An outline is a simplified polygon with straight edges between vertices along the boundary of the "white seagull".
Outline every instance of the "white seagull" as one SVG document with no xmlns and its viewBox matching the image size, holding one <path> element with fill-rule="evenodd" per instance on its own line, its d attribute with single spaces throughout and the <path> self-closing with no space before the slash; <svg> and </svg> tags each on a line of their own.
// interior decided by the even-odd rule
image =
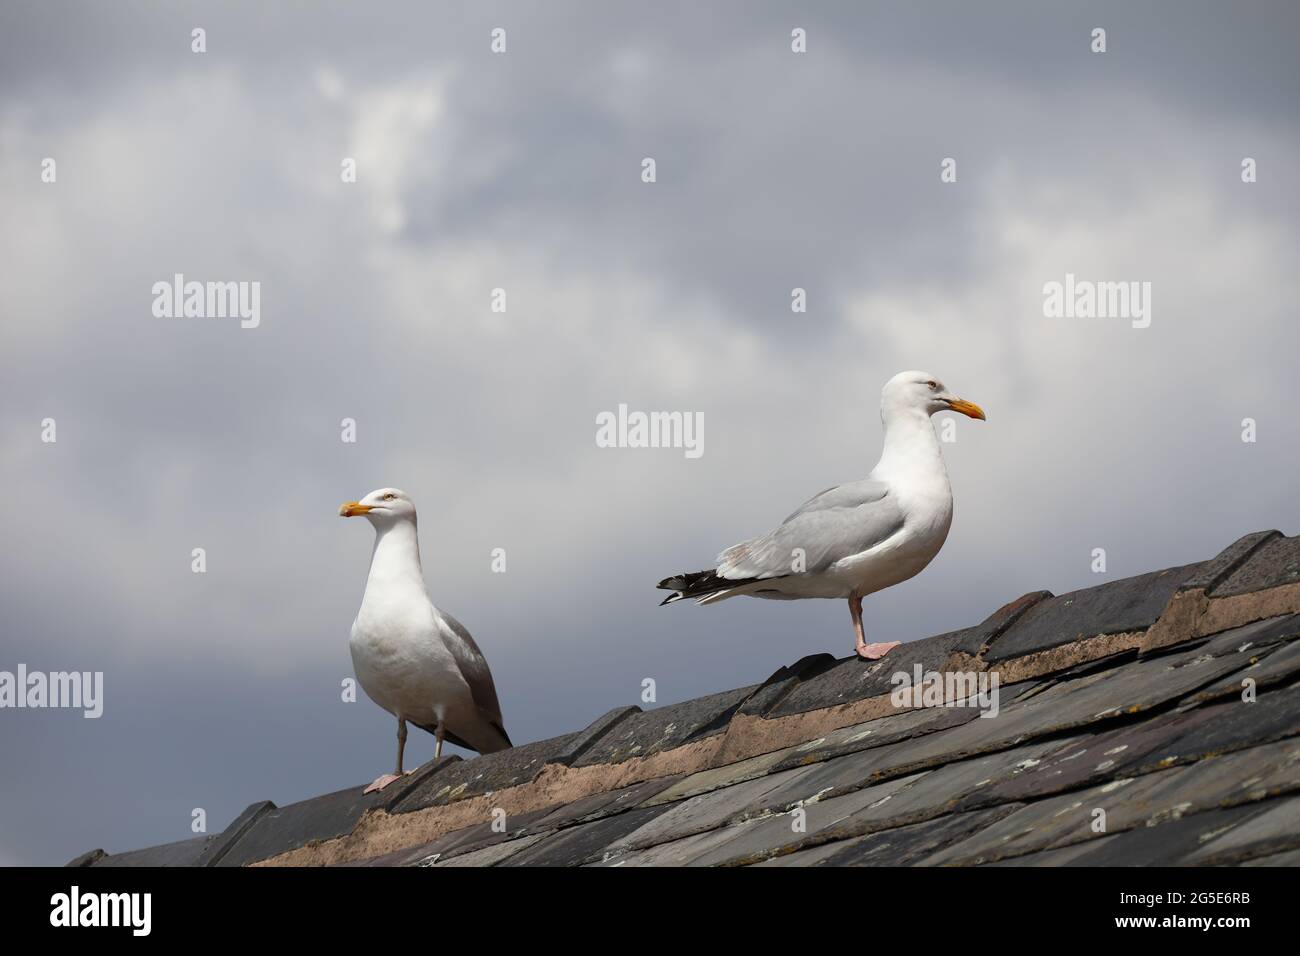
<svg viewBox="0 0 1300 956">
<path fill-rule="evenodd" d="M 382 488 L 339 508 L 342 517 L 365 516 L 377 531 L 364 597 L 351 631 L 350 648 L 356 676 L 369 698 L 397 718 L 397 759 L 395 773 L 382 775 L 366 788 L 365 793 L 381 790 L 401 777 L 408 722 L 435 735 L 437 760 L 444 740 L 484 754 L 511 747 L 488 663 L 465 627 L 432 603 L 426 590 L 418 548 L 416 508 L 407 494 L 395 488 Z"/>
<path fill-rule="evenodd" d="M 882 389 L 881 413 L 885 434 L 880 460 L 865 479 L 831 487 L 806 502 L 773 531 L 722 551 L 716 569 L 675 575 L 660 582 L 657 587 L 674 591 L 662 604 L 694 597 L 701 606 L 741 594 L 773 599 L 847 598 L 855 632 L 855 652 L 865 659 L 879 659 L 900 642 L 866 644 L 861 615 L 863 597 L 909 579 L 924 569 L 940 550 L 951 526 L 952 492 L 930 415 L 948 409 L 984 421 L 986 416 L 979 406 L 951 394 L 935 376 L 919 371 L 905 371 L 893 377 Z"/>
</svg>

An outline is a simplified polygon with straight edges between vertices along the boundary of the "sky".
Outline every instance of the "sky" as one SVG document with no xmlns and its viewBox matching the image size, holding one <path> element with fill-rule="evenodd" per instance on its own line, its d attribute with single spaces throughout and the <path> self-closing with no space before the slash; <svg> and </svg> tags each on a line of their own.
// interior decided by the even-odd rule
<svg viewBox="0 0 1300 956">
<path fill-rule="evenodd" d="M 785 3 L 620 3 L 6 3 L 0 10 L 0 479 L 7 499 L 0 548 L 0 670 L 103 672 L 104 715 L 93 720 L 72 709 L 0 709 L 0 864 L 58 865 L 93 847 L 115 852 L 189 837 L 196 808 L 216 833 L 253 801 L 289 802 L 368 781 L 392 766 L 393 719 L 364 697 L 345 703 L 349 630 L 363 591 L 373 532 L 337 516 L 338 504 L 391 485 L 413 496 L 431 597 L 471 629 L 494 671 L 508 730 L 517 745 L 579 729 L 655 681 L 658 705 L 754 683 L 808 653 L 850 654 L 854 638 L 844 601 L 737 601 L 658 608 L 660 577 L 709 566 L 720 549 L 767 530 L 821 488 L 865 476 L 880 453 L 879 388 L 900 369 L 924 369 L 987 411 L 987 423 L 957 418 L 943 447 L 956 505 L 947 545 L 920 576 L 865 601 L 868 640 L 910 640 L 970 625 L 1026 591 L 1068 591 L 1209 557 L 1251 530 L 1296 531 L 1296 263 L 1300 258 L 1299 11 L 1287 3 Z M 596 417 L 619 408 L 703 415 L 703 451 L 597 446 Z M 260 321 L 156 315 L 154 283 L 186 280 L 260 283 Z M 1149 319 L 1045 315 L 1045 283 L 1150 282 Z M 431 758 L 433 738 L 412 734 L 408 767 Z"/>
</svg>

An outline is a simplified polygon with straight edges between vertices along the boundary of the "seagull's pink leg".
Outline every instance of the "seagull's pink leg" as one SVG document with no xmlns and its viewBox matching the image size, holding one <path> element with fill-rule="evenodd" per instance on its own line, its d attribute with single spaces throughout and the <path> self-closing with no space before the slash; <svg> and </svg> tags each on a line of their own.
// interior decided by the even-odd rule
<svg viewBox="0 0 1300 956">
<path fill-rule="evenodd" d="M 859 657 L 870 660 L 876 660 L 884 657 L 888 652 L 901 643 L 897 641 L 884 643 L 866 644 L 862 620 L 861 608 L 862 598 L 858 596 L 850 596 L 848 601 L 856 636 L 855 651 Z"/>
<path fill-rule="evenodd" d="M 405 720 L 399 717 L 397 735 L 398 745 L 396 768 L 394 774 L 384 774 L 374 780 L 362 793 L 366 794 L 382 790 L 395 781 L 400 779 L 404 774 L 402 769 L 405 743 L 407 738 L 407 729 Z"/>
<path fill-rule="evenodd" d="M 440 759 L 444 736 L 444 725 L 440 720 L 435 729 L 435 740 L 436 742 L 434 760 Z"/>
</svg>

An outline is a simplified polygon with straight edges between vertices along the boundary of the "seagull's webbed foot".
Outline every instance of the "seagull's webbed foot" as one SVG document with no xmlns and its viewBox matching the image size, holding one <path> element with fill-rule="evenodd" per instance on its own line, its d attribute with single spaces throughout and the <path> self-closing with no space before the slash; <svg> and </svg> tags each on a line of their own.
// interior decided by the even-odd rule
<svg viewBox="0 0 1300 956">
<path fill-rule="evenodd" d="M 406 773 L 394 774 L 383 774 L 382 777 L 375 777 L 371 785 L 360 792 L 367 793 L 375 793 L 405 777 L 415 773 L 415 770 L 407 770 Z"/>
<path fill-rule="evenodd" d="M 892 642 L 865 644 L 860 642 L 856 644 L 855 649 L 858 656 L 867 660 L 877 660 L 882 658 L 888 654 L 892 649 L 900 645 L 901 642 L 894 641 Z"/>
<path fill-rule="evenodd" d="M 374 780 L 371 784 L 367 786 L 363 792 L 365 794 L 381 791 L 391 784 L 399 780 L 403 776 L 412 772 L 407 770 L 406 774 L 384 774 Z"/>
<path fill-rule="evenodd" d="M 859 657 L 868 660 L 877 660 L 884 657 L 889 651 L 898 646 L 901 642 L 896 641 L 883 643 L 866 643 L 862 621 L 861 608 L 862 597 L 851 595 L 848 600 L 855 633 L 855 651 Z"/>
</svg>

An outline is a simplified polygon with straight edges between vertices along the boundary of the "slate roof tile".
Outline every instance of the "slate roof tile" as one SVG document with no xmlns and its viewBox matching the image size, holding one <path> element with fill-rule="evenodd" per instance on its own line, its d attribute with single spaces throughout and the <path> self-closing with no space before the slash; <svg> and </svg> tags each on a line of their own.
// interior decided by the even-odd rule
<svg viewBox="0 0 1300 956">
<path fill-rule="evenodd" d="M 1252 802 L 1300 787 L 1300 741 L 1285 741 L 1138 777 L 1120 777 L 1103 785 L 1038 801 L 926 860 L 926 865 L 976 864 L 1095 839 L 1099 834 L 1094 828 L 1098 810 L 1105 810 L 1106 834 L 1159 825 L 1200 811 Z"/>
<path fill-rule="evenodd" d="M 89 865 L 105 867 L 158 867 L 195 866 L 206 848 L 217 839 L 218 835 L 203 835 L 190 839 L 112 855 L 101 855 L 81 863 L 74 861 L 68 865 Z"/>
<path fill-rule="evenodd" d="M 1272 854 L 1279 851 L 1300 848 L 1300 797 L 1292 796 L 1249 805 L 1261 810 L 1231 830 L 1202 843 L 1185 861 L 1193 865 L 1221 865 L 1236 861 L 1242 857 L 1256 857 L 1265 853 Z"/>
<path fill-rule="evenodd" d="M 1252 681 L 1256 691 L 1292 681 L 1300 674 L 1300 641 L 1294 641 L 1284 647 L 1276 649 L 1266 648 L 1251 652 L 1252 663 L 1227 677 L 1213 683 L 1196 694 L 1192 695 L 1188 700 L 1197 702 L 1223 696 L 1242 694 L 1248 681 Z"/>
<path fill-rule="evenodd" d="M 1198 570 L 1189 576 L 1182 584 L 1183 589 L 1199 589 L 1211 591 L 1239 568 L 1262 546 L 1273 539 L 1281 536 L 1277 530 L 1267 530 L 1245 535 L 1234 542 L 1209 561 L 1204 562 Z"/>
<path fill-rule="evenodd" d="M 279 808 L 272 805 L 254 821 L 248 829 L 215 864 L 219 866 L 239 866 L 317 841 L 348 834 L 367 809 L 384 806 L 389 798 L 383 791 L 367 795 L 362 793 L 363 788 L 355 786 Z"/>
<path fill-rule="evenodd" d="M 478 867 L 499 865 L 504 861 L 535 845 L 544 838 L 545 834 L 538 834 L 497 844 L 445 860 L 430 859 L 420 865 L 439 867 Z"/>
<path fill-rule="evenodd" d="M 636 757 L 642 757 L 668 750 L 694 740 L 723 732 L 730 717 L 760 685 L 756 685 L 661 707 L 632 715 L 618 724 L 573 763 L 578 767 L 621 762 Z"/>
<path fill-rule="evenodd" d="M 1300 536 L 1288 537 L 1275 536 L 1268 539 L 1235 571 L 1209 592 L 1211 597 L 1228 597 L 1300 582 Z"/>
<path fill-rule="evenodd" d="M 391 803 L 392 812 L 404 813 L 492 792 L 530 782 L 536 778 L 546 764 L 563 753 L 577 735 L 569 734 L 532 743 L 458 762 L 429 775 L 418 784 L 410 788 L 397 800 Z"/>
<path fill-rule="evenodd" d="M 761 811 L 763 796 L 773 790 L 780 789 L 809 774 L 812 768 L 802 768 L 760 777 L 699 795 L 664 807 L 665 812 L 609 845 L 610 852 L 624 852 L 674 840 L 718 827 L 730 822 L 738 822 Z"/>
<path fill-rule="evenodd" d="M 1260 804 L 1250 804 L 1223 810 L 1213 810 L 1174 819 L 1154 827 L 1138 827 L 1120 834 L 1102 837 L 1059 848 L 1001 860 L 995 866 L 1070 866 L 1105 867 L 1171 866 L 1183 863 L 1208 839 L 1231 830 L 1263 812 Z"/>
<path fill-rule="evenodd" d="M 719 846 L 729 842 L 755 825 L 756 821 L 747 821 L 733 826 L 709 830 L 651 846 L 643 850 L 620 853 L 606 857 L 599 862 L 589 865 L 606 867 L 645 866 L 694 866 L 701 859 L 706 857 Z"/>
<path fill-rule="evenodd" d="M 998 609 L 979 625 L 903 644 L 877 663 L 865 665 L 856 658 L 845 659 L 801 681 L 770 712 L 769 716 L 784 716 L 823 708 L 890 693 L 894 689 L 893 674 L 900 672 L 911 674 L 919 664 L 923 671 L 942 671 L 954 654 L 961 653 L 973 657 L 1036 604 L 1050 597 L 1049 592 L 1040 591 L 1028 594 Z"/>
<path fill-rule="evenodd" d="M 547 828 L 536 825 L 553 811 L 541 810 L 516 815 L 502 814 L 499 819 L 488 820 L 478 825 L 454 831 L 425 846 L 425 858 L 435 856 L 440 863 L 461 855 L 539 832 L 546 832 Z"/>
<path fill-rule="evenodd" d="M 992 663 L 1059 646 L 1098 635 L 1140 631 L 1153 625 L 1178 587 L 1201 566 L 1192 564 L 1105 583 L 1097 586 L 1042 600 L 1029 609 L 1008 629 L 994 640 L 984 659 Z"/>
<path fill-rule="evenodd" d="M 1297 849 L 1241 861 L 1239 865 L 1249 867 L 1295 867 L 1300 866 L 1300 849 Z"/>
<path fill-rule="evenodd" d="M 1019 804 L 1007 804 L 983 810 L 951 814 L 919 823 L 878 831 L 848 840 L 833 842 L 785 856 L 772 858 L 757 865 L 765 866 L 910 866 L 945 847 L 983 829 L 1016 810 Z"/>
<path fill-rule="evenodd" d="M 830 654 L 822 653 L 803 657 L 793 664 L 778 669 L 744 702 L 737 713 L 745 715 L 766 716 L 793 691 L 841 663 Z"/>
<path fill-rule="evenodd" d="M 537 828 L 559 827 L 576 823 L 589 822 L 638 806 L 654 804 L 660 794 L 681 780 L 681 774 L 669 777 L 655 778 L 611 791 L 603 791 L 560 806 L 550 812 L 536 823 Z"/>
<path fill-rule="evenodd" d="M 835 832 L 845 835 L 857 835 L 863 825 L 862 816 L 887 818 L 887 811 L 881 809 L 891 797 L 917 782 L 924 774 L 898 778 L 828 799 L 811 802 L 788 812 L 770 815 L 758 820 L 751 826 L 732 826 L 736 836 L 694 862 L 698 865 L 737 865 L 755 862 L 825 841 Z M 834 827 L 859 814 L 858 826 L 846 831 L 835 831 Z"/>
<path fill-rule="evenodd" d="M 577 825 L 543 837 L 537 844 L 507 859 L 503 865 L 552 866 L 577 866 L 603 859 L 610 844 L 667 811 L 667 806 L 634 809 L 596 821 Z"/>
</svg>

